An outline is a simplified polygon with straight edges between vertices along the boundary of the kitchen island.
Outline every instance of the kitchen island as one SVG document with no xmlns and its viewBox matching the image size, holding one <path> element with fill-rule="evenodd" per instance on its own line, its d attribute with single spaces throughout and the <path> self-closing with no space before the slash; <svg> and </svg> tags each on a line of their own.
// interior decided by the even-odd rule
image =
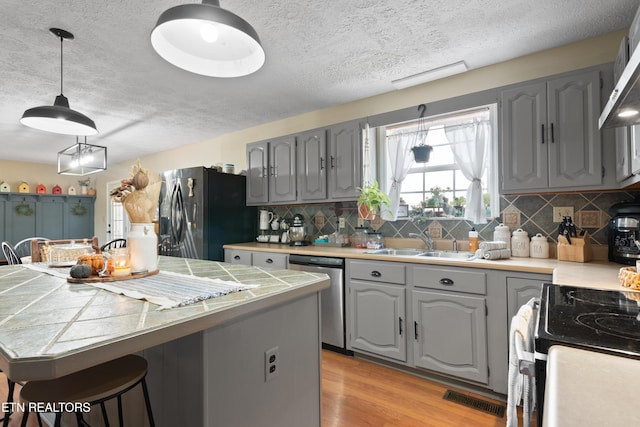
<svg viewBox="0 0 640 427">
<path fill-rule="evenodd" d="M 15 381 L 55 378 L 131 353 L 142 352 L 149 362 L 148 384 L 157 425 L 227 426 L 232 425 L 294 425 L 303 418 L 306 425 L 320 425 L 320 360 L 319 293 L 329 285 L 327 276 L 286 270 L 273 271 L 209 261 L 160 257 L 159 266 L 161 271 L 226 280 L 258 287 L 174 309 L 157 310 L 157 305 L 99 289 L 88 284 L 72 284 L 63 279 L 19 265 L 0 267 L 0 368 Z M 266 378 L 265 352 L 275 350 L 279 362 L 276 375 Z M 131 425 L 142 425 L 142 411 L 133 410 Z"/>
</svg>

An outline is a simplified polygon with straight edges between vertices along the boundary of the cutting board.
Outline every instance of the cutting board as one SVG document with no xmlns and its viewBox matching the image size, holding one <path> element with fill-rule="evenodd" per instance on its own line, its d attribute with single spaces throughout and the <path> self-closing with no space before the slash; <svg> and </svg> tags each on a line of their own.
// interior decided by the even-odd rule
<svg viewBox="0 0 640 427">
<path fill-rule="evenodd" d="M 95 283 L 110 282 L 137 279 L 150 276 L 155 275 L 159 273 L 158 269 L 150 272 L 138 274 L 134 274 L 127 276 L 120 276 L 116 277 L 110 276 L 103 277 L 97 276 L 91 276 L 87 278 L 77 278 L 67 277 L 67 282 L 72 283 Z"/>
</svg>

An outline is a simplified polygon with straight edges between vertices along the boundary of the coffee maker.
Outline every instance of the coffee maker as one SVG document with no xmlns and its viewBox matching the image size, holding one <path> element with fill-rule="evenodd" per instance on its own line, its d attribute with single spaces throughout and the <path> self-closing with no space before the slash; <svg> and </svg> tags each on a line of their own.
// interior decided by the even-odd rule
<svg viewBox="0 0 640 427">
<path fill-rule="evenodd" d="M 630 265 L 636 265 L 636 261 L 640 259 L 640 249 L 636 243 L 640 243 L 640 199 L 636 198 L 635 200 L 618 203 L 613 205 L 609 211 L 612 218 L 609 223 L 608 228 L 608 257 L 609 261 Z"/>
</svg>

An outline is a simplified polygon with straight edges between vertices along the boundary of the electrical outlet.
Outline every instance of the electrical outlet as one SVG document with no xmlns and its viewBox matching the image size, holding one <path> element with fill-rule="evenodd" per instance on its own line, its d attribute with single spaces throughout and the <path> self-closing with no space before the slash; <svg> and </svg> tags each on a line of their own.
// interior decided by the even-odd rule
<svg viewBox="0 0 640 427">
<path fill-rule="evenodd" d="M 558 223 L 562 222 L 564 216 L 569 216 L 573 218 L 574 216 L 574 208 L 572 207 L 568 207 L 564 206 L 566 207 L 553 207 L 553 222 Z"/>
<path fill-rule="evenodd" d="M 277 346 L 265 351 L 264 356 L 264 361 L 265 383 L 277 377 L 279 370 L 279 363 L 278 346 Z"/>
<path fill-rule="evenodd" d="M 346 221 L 344 217 L 339 217 L 339 229 L 344 229 L 346 226 Z"/>
</svg>

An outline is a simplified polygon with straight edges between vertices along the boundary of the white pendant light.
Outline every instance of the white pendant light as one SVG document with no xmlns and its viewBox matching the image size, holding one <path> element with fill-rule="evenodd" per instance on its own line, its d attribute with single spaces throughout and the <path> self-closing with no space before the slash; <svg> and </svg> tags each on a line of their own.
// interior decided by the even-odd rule
<svg viewBox="0 0 640 427">
<path fill-rule="evenodd" d="M 86 142 L 86 135 L 83 142 L 76 136 L 76 144 L 63 150 L 58 153 L 58 174 L 68 175 L 83 176 L 102 171 L 107 169 L 107 148 L 102 146 L 93 145 Z"/>
<path fill-rule="evenodd" d="M 256 32 L 250 24 L 235 14 L 220 7 L 218 0 L 203 0 L 201 4 L 183 4 L 169 9 L 161 14 L 151 34 L 151 43 L 156 52 L 164 59 L 175 66 L 194 73 L 207 76 L 228 78 L 248 75 L 260 69 L 265 61 L 265 53 Z"/>
<path fill-rule="evenodd" d="M 88 117 L 77 111 L 70 109 L 68 100 L 63 94 L 63 40 L 67 39 L 71 40 L 75 37 L 70 32 L 56 28 L 50 28 L 50 31 L 55 35 L 60 38 L 61 47 L 60 64 L 60 83 L 61 89 L 52 106 L 43 106 L 27 109 L 20 120 L 21 124 L 37 129 L 49 132 L 72 135 L 96 135 L 98 132 L 94 122 Z"/>
</svg>

